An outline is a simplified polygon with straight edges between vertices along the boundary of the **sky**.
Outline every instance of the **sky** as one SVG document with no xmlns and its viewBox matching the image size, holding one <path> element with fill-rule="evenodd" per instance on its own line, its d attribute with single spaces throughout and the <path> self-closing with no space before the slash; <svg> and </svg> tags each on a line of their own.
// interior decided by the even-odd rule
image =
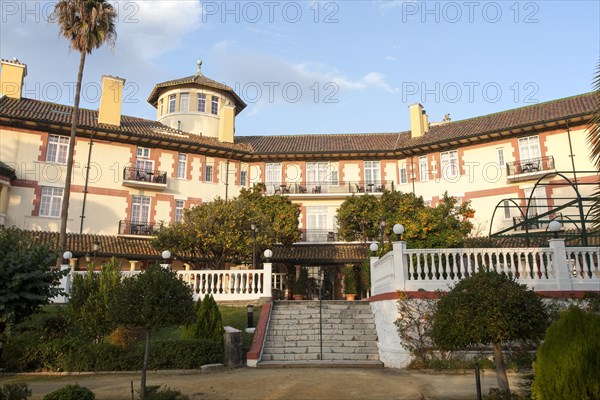
<svg viewBox="0 0 600 400">
<path fill-rule="evenodd" d="M 201 58 L 203 75 L 232 87 L 249 106 L 236 117 L 236 135 L 269 135 L 398 132 L 410 129 L 408 105 L 422 103 L 432 121 L 442 121 L 446 113 L 455 121 L 589 92 L 600 55 L 600 2 L 596 1 L 255 1 L 109 1 L 118 10 L 117 41 L 114 48 L 102 47 L 86 59 L 81 106 L 98 109 L 102 74 L 125 77 L 123 114 L 155 120 L 156 110 L 145 101 L 156 83 L 194 74 Z M 27 63 L 24 97 L 72 105 L 79 56 L 58 33 L 58 28 L 50 16 L 55 3 L 2 0 L 0 4 L 0 57 Z"/>
</svg>

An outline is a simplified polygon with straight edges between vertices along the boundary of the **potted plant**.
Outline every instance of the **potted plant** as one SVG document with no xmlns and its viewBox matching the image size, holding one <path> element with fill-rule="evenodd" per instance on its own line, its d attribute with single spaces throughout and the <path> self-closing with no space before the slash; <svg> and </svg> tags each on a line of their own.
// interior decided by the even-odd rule
<svg viewBox="0 0 600 400">
<path fill-rule="evenodd" d="M 303 300 L 307 288 L 308 276 L 308 270 L 301 267 L 300 270 L 299 277 L 295 280 L 294 285 L 294 300 Z"/>
<path fill-rule="evenodd" d="M 350 265 L 345 267 L 344 272 L 344 292 L 346 300 L 351 301 L 355 301 L 356 291 L 356 280 L 354 267 Z"/>
</svg>

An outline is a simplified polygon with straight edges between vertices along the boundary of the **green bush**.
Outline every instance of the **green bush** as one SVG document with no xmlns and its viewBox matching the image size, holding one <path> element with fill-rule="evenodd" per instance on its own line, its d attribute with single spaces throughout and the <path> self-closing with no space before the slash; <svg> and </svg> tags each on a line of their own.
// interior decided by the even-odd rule
<svg viewBox="0 0 600 400">
<path fill-rule="evenodd" d="M 13 384 L 4 384 L 0 391 L 0 400 L 25 400 L 31 395 L 31 391 L 26 383 L 17 383 Z"/>
<path fill-rule="evenodd" d="M 222 317 L 217 304 L 211 294 L 207 294 L 201 302 L 199 298 L 196 304 L 196 313 L 194 322 L 185 329 L 184 333 L 184 337 L 190 339 L 209 339 L 219 343 L 223 343 L 223 334 L 224 330 L 222 321 Z"/>
<path fill-rule="evenodd" d="M 161 386 L 148 386 L 146 389 L 146 400 L 189 400 L 188 396 L 181 393 L 179 390 L 171 389 L 167 387 L 161 389 Z"/>
<path fill-rule="evenodd" d="M 60 389 L 50 393 L 46 394 L 43 399 L 46 400 L 95 400 L 96 398 L 92 391 L 84 387 L 82 387 L 77 384 L 69 384 Z"/>
<path fill-rule="evenodd" d="M 560 318 L 547 329 L 544 341 L 537 351 L 537 359 L 534 363 L 534 380 L 532 384 L 532 398 L 537 400 L 556 399 L 600 399 L 600 381 L 597 376 L 600 366 L 600 316 L 580 309 L 576 307 L 572 307 L 561 314 Z"/>
</svg>

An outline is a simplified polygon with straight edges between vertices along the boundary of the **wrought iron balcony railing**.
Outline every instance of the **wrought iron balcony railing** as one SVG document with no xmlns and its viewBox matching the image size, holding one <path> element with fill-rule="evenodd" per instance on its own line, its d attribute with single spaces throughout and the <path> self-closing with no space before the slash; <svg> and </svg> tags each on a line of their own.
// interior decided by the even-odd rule
<svg viewBox="0 0 600 400">
<path fill-rule="evenodd" d="M 517 175 L 543 172 L 555 169 L 553 156 L 545 156 L 536 158 L 528 159 L 512 162 L 506 163 L 507 172 L 507 176 L 509 177 Z"/>
<path fill-rule="evenodd" d="M 142 222 L 134 221 L 121 220 L 119 223 L 119 235 L 132 235 L 147 236 L 151 236 L 160 231 L 161 227 L 161 224 L 157 223 Z"/>
<path fill-rule="evenodd" d="M 167 173 L 163 171 L 139 168 L 135 167 L 125 167 L 123 171 L 123 180 L 126 181 L 144 182 L 155 183 L 166 185 L 167 181 Z"/>
<path fill-rule="evenodd" d="M 265 182 L 266 188 L 268 194 L 342 194 L 365 193 L 382 193 L 385 191 L 395 191 L 394 181 L 389 180 L 387 181 L 353 181 L 347 182 L 331 181 L 309 182 L 289 182 L 285 183 L 275 182 Z"/>
<path fill-rule="evenodd" d="M 337 232 L 332 229 L 328 230 L 329 229 L 301 229 L 301 242 L 336 242 L 340 240 L 338 236 Z"/>
</svg>

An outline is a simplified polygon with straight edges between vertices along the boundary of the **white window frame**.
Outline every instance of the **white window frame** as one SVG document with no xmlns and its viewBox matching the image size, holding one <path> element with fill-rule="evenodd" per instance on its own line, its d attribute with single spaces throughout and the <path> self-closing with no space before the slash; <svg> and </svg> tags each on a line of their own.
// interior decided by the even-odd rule
<svg viewBox="0 0 600 400">
<path fill-rule="evenodd" d="M 69 137 L 54 135 L 48 135 L 48 143 L 46 153 L 46 162 L 50 162 L 60 164 L 66 164 L 68 155 L 69 143 Z"/>
<path fill-rule="evenodd" d="M 451 179 L 460 176 L 460 172 L 458 162 L 458 150 L 451 150 L 453 151 L 442 152 L 440 155 L 441 173 L 443 178 Z"/>
<path fill-rule="evenodd" d="M 400 168 L 400 183 L 403 184 L 407 184 L 408 182 L 408 175 L 407 166 L 406 164 L 402 164 Z"/>
<path fill-rule="evenodd" d="M 429 172 L 427 156 L 420 156 L 419 159 L 419 168 L 420 182 L 424 183 L 428 182 L 429 178 Z"/>
<path fill-rule="evenodd" d="M 212 163 L 206 163 L 204 167 L 204 182 L 213 182 L 214 168 L 214 164 Z"/>
<path fill-rule="evenodd" d="M 528 211 L 527 217 L 533 217 L 537 214 L 538 215 L 542 214 L 548 211 L 548 201 L 546 198 L 547 196 L 545 187 L 541 186 L 537 186 L 535 190 L 530 207 Z M 525 197 L 525 209 L 527 209 L 527 204 L 533 190 L 533 187 L 524 189 Z"/>
<path fill-rule="evenodd" d="M 60 218 L 64 189 L 57 187 L 51 187 L 43 186 L 41 189 L 40 201 L 39 216 L 45 217 L 56 218 Z"/>
<path fill-rule="evenodd" d="M 265 163 L 265 182 L 267 193 L 271 194 L 275 193 L 275 191 L 279 190 L 282 183 L 282 163 Z"/>
<path fill-rule="evenodd" d="M 174 113 L 176 109 L 176 95 L 174 94 L 170 95 L 169 94 L 168 101 L 169 99 L 168 108 L 168 112 L 170 113 Z"/>
<path fill-rule="evenodd" d="M 139 158 L 147 159 L 150 158 L 151 150 L 151 149 L 143 147 L 139 147 L 139 145 L 136 150 L 136 157 Z"/>
<path fill-rule="evenodd" d="M 519 149 L 520 161 L 535 159 L 541 157 L 541 151 L 539 141 L 539 136 L 531 136 L 520 138 L 518 139 Z"/>
<path fill-rule="evenodd" d="M 506 165 L 504 155 L 504 149 L 502 148 L 498 148 L 496 149 L 497 153 L 498 165 L 503 168 Z"/>
<path fill-rule="evenodd" d="M 150 213 L 151 199 L 149 196 L 137 195 L 132 195 L 132 208 L 130 221 L 133 223 L 146 223 L 146 224 L 150 222 Z"/>
<path fill-rule="evenodd" d="M 248 171 L 246 170 L 240 170 L 240 178 L 239 185 L 242 186 L 246 186 L 248 183 Z"/>
<path fill-rule="evenodd" d="M 182 222 L 183 220 L 183 211 L 185 207 L 185 202 L 184 200 L 176 199 L 175 202 L 174 218 L 174 222 Z"/>
<path fill-rule="evenodd" d="M 213 95 L 211 99 L 211 114 L 216 115 L 218 115 L 219 103 L 218 105 L 219 101 L 218 97 Z"/>
<path fill-rule="evenodd" d="M 333 230 L 328 228 L 328 208 L 321 206 L 306 206 L 306 242 L 326 242 L 328 232 Z"/>
<path fill-rule="evenodd" d="M 380 161 L 364 161 L 364 168 L 365 184 L 380 184 Z"/>
<path fill-rule="evenodd" d="M 508 200 L 504 200 L 503 202 L 504 220 L 508 220 L 512 219 L 511 206 L 510 208 L 511 202 Z"/>
<path fill-rule="evenodd" d="M 176 177 L 179 179 L 185 179 L 187 174 L 187 154 L 183 153 L 178 153 L 177 170 Z"/>
<path fill-rule="evenodd" d="M 187 93 L 180 93 L 180 103 L 179 108 L 180 112 L 189 112 L 189 106 L 190 94 L 186 92 Z"/>
<path fill-rule="evenodd" d="M 206 95 L 201 93 L 198 93 L 197 96 L 197 111 L 200 112 L 206 112 Z"/>
<path fill-rule="evenodd" d="M 164 110 L 164 99 L 160 99 L 159 104 L 160 116 L 161 116 L 165 113 L 163 112 Z"/>
</svg>

